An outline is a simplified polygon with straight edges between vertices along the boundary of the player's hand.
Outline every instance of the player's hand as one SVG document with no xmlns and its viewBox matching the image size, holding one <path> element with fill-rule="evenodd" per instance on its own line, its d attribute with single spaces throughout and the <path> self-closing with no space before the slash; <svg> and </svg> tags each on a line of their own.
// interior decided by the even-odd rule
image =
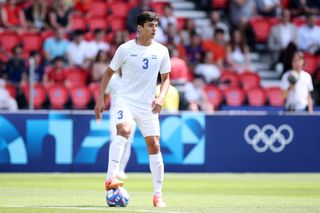
<svg viewBox="0 0 320 213">
<path fill-rule="evenodd" d="M 95 106 L 95 110 L 94 108 L 96 120 L 98 122 L 102 121 L 101 120 L 101 114 L 103 111 L 105 107 L 105 104 L 103 99 L 101 98 L 99 98 Z"/>
<path fill-rule="evenodd" d="M 153 100 L 152 105 L 152 112 L 155 114 L 159 114 L 161 110 L 163 102 L 163 99 L 159 97 L 157 97 Z"/>
</svg>

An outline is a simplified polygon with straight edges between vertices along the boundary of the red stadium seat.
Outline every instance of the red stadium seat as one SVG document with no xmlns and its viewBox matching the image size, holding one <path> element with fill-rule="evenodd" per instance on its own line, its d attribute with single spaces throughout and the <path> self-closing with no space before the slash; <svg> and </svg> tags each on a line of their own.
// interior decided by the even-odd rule
<svg viewBox="0 0 320 213">
<path fill-rule="evenodd" d="M 278 87 L 268 87 L 270 88 L 265 88 L 265 90 L 267 97 L 270 106 L 274 106 L 276 107 L 283 106 L 284 104 L 284 98 L 282 92 L 282 90 Z"/>
<path fill-rule="evenodd" d="M 99 29 L 106 30 L 107 28 L 107 24 L 106 19 L 102 18 L 89 18 L 87 21 L 88 26 L 90 31 L 94 31 L 95 29 Z"/>
<path fill-rule="evenodd" d="M 121 18 L 125 19 L 126 18 L 128 14 L 129 8 L 128 4 L 124 2 L 115 2 L 111 4 L 111 7 L 112 17 L 117 18 Z"/>
<path fill-rule="evenodd" d="M 306 20 L 305 17 L 301 16 L 293 18 L 292 23 L 298 27 L 302 26 L 302 25 L 306 24 Z"/>
<path fill-rule="evenodd" d="M 29 53 L 31 52 L 29 51 L 40 51 L 42 46 L 42 39 L 40 34 L 36 33 L 27 32 L 27 33 L 22 34 L 21 37 L 24 52 Z"/>
<path fill-rule="evenodd" d="M 81 86 L 79 87 L 75 87 L 70 90 L 71 99 L 73 108 L 76 109 L 86 109 L 88 104 L 90 100 L 90 94 L 89 89 L 85 86 Z"/>
<path fill-rule="evenodd" d="M 84 18 L 80 16 L 72 16 L 71 20 L 71 24 L 72 30 L 84 30 L 82 31 L 86 30 L 86 22 Z"/>
<path fill-rule="evenodd" d="M 213 105 L 215 109 L 219 108 L 223 100 L 223 94 L 220 89 L 214 86 L 208 85 L 206 85 L 204 89 L 207 95 L 209 103 L 213 104 Z"/>
<path fill-rule="evenodd" d="M 239 77 L 237 73 L 233 71 L 225 70 L 221 72 L 220 81 L 223 84 L 219 87 L 222 89 L 230 87 L 238 87 L 239 85 Z"/>
<path fill-rule="evenodd" d="M 256 42 L 262 43 L 266 43 L 268 39 L 272 24 L 271 24 L 267 18 L 261 17 L 253 17 L 250 19 L 250 23 L 252 27 L 255 34 Z"/>
<path fill-rule="evenodd" d="M 40 109 L 46 100 L 46 91 L 44 87 L 41 83 L 35 83 L 34 86 L 34 108 L 36 109 Z M 29 85 L 25 85 L 21 87 L 21 88 L 26 99 L 26 100 L 28 104 L 30 99 L 29 89 Z"/>
<path fill-rule="evenodd" d="M 315 74 L 316 71 L 318 67 L 318 64 L 316 56 L 306 53 L 304 55 L 304 59 L 305 63 L 304 70 L 308 72 L 311 75 Z"/>
<path fill-rule="evenodd" d="M 13 47 L 17 46 L 19 43 L 19 38 L 18 34 L 14 32 L 5 31 L 1 33 L 0 34 L 0 46 L 6 50 L 6 51 L 11 52 L 12 52 Z"/>
<path fill-rule="evenodd" d="M 64 109 L 69 97 L 67 89 L 61 84 L 54 84 L 47 89 L 47 93 L 49 98 L 50 106 L 51 109 Z"/>
<path fill-rule="evenodd" d="M 103 1 L 93 1 L 90 9 L 88 13 L 88 16 L 91 17 L 103 18 L 107 15 L 108 11 L 107 4 Z"/>
<path fill-rule="evenodd" d="M 229 2 L 229 0 L 212 0 L 211 3 L 213 8 L 216 9 L 226 9 L 227 6 Z"/>
<path fill-rule="evenodd" d="M 6 81 L 5 87 L 7 91 L 8 91 L 11 96 L 11 97 L 16 98 L 17 94 L 17 88 L 13 85 L 7 82 Z"/>
<path fill-rule="evenodd" d="M 265 91 L 261 88 L 257 87 L 255 88 L 251 88 L 246 91 L 246 95 L 248 99 L 249 105 L 252 106 L 264 106 L 266 102 L 266 96 Z"/>
<path fill-rule="evenodd" d="M 54 36 L 54 32 L 51 30 L 47 30 L 42 32 L 41 33 L 41 37 L 44 42 L 47 38 Z"/>
<path fill-rule="evenodd" d="M 244 103 L 245 97 L 244 91 L 240 88 L 227 88 L 224 90 L 224 94 L 227 105 L 232 106 L 240 106 Z"/>
<path fill-rule="evenodd" d="M 114 32 L 119 31 L 123 31 L 125 29 L 126 23 L 125 19 L 123 18 L 116 18 L 110 17 L 110 18 L 108 22 L 110 25 L 111 31 Z"/>
<path fill-rule="evenodd" d="M 156 13 L 159 15 L 163 15 L 163 11 L 164 13 L 163 9 L 164 5 L 168 4 L 167 3 L 167 2 L 158 1 L 154 1 L 152 2 L 151 3 L 151 7 L 154 11 Z"/>
<path fill-rule="evenodd" d="M 284 8 L 288 8 L 289 6 L 290 0 L 281 0 L 281 7 Z"/>
<path fill-rule="evenodd" d="M 82 86 L 86 85 L 88 77 L 88 73 L 85 71 L 77 69 L 68 69 L 65 74 L 66 76 L 66 84 L 68 88 L 76 87 L 78 86 Z"/>
<path fill-rule="evenodd" d="M 248 71 L 241 73 L 239 77 L 240 77 L 240 81 L 243 89 L 246 90 L 252 88 L 260 87 L 260 76 L 256 73 Z"/>
</svg>

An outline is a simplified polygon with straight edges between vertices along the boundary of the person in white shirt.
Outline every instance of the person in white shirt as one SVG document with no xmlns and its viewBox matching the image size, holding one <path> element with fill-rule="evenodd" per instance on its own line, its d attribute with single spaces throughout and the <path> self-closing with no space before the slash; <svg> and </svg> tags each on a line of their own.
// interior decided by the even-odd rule
<svg viewBox="0 0 320 213">
<path fill-rule="evenodd" d="M 104 50 L 102 51 L 108 52 L 110 49 L 110 45 L 104 40 L 105 38 L 105 32 L 101 29 L 95 29 L 94 32 L 94 39 L 88 42 L 89 49 L 88 47 L 87 50 L 87 57 L 92 59 L 92 60 L 96 57 L 99 50 Z"/>
<path fill-rule="evenodd" d="M 89 47 L 88 42 L 83 39 L 83 31 L 81 30 L 76 30 L 74 33 L 74 41 L 70 42 L 67 49 L 68 59 L 68 61 L 70 66 L 76 66 L 80 67 L 84 66 L 85 61 L 88 57 L 87 51 Z"/>
<path fill-rule="evenodd" d="M 307 14 L 307 23 L 298 29 L 298 49 L 302 51 L 308 52 L 312 54 L 317 53 L 320 49 L 320 27 L 315 24 L 315 16 L 311 14 Z"/>
<path fill-rule="evenodd" d="M 110 110 L 109 108 L 110 116 L 110 126 L 111 142 L 115 138 L 117 134 L 116 125 L 116 109 L 115 105 L 116 101 L 116 94 L 119 89 L 120 89 L 121 83 L 121 71 L 115 73 L 112 77 L 110 81 L 107 89 L 106 92 L 110 97 Z M 125 145 L 124 149 L 119 165 L 118 172 L 116 176 L 116 177 L 120 179 L 125 180 L 127 179 L 127 175 L 125 174 L 125 170 L 131 155 L 131 147 L 133 140 L 136 126 L 134 122 L 132 120 L 132 126 L 131 133 L 126 144 Z"/>
<path fill-rule="evenodd" d="M 164 98 L 168 90 L 170 83 L 169 75 L 171 68 L 169 53 L 167 48 L 159 43 L 153 40 L 158 27 L 158 18 L 155 13 L 148 11 L 144 11 L 137 16 L 137 23 L 138 37 L 123 44 L 117 49 L 114 56 L 101 81 L 101 86 L 98 99 L 95 108 L 96 119 L 99 121 L 104 107 L 104 94 L 107 87 L 113 74 L 121 68 L 122 74 L 121 84 L 116 95 L 116 111 L 117 135 L 111 144 L 109 152 L 109 160 L 107 176 L 105 182 L 106 190 L 122 186 L 123 182 L 115 178 L 124 147 L 131 133 L 131 120 L 135 120 L 145 139 L 149 156 L 149 162 L 150 168 L 153 178 L 154 193 L 153 198 L 153 205 L 156 207 L 165 207 L 166 205 L 162 198 L 162 190 L 164 171 L 164 167 L 162 155 L 160 149 L 160 131 L 159 116 Z M 160 72 L 161 76 L 160 95 L 155 97 L 156 89 L 157 77 Z"/>
<path fill-rule="evenodd" d="M 0 80 L 0 110 L 5 110 L 14 111 L 18 110 L 18 106 L 16 100 L 12 97 L 10 95 L 8 91 L 6 90 L 5 85 L 6 84 L 5 80 L 1 79 Z"/>
<path fill-rule="evenodd" d="M 304 61 L 304 57 L 302 52 L 295 52 L 292 63 L 293 70 L 287 72 L 282 76 L 281 83 L 281 87 L 283 91 L 284 97 L 286 98 L 286 102 L 285 106 L 286 110 L 291 111 L 304 111 L 313 112 L 313 103 L 311 95 L 313 88 L 312 80 L 310 74 L 304 71 L 303 72 Z"/>
</svg>

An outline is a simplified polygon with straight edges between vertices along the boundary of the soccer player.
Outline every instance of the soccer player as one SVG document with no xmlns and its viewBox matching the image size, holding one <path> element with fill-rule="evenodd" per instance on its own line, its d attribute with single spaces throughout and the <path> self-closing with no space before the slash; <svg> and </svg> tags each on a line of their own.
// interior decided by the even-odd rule
<svg viewBox="0 0 320 213">
<path fill-rule="evenodd" d="M 110 95 L 110 125 L 111 141 L 114 141 L 113 140 L 117 134 L 116 125 L 116 110 L 117 110 L 115 106 L 116 100 L 116 93 L 119 89 L 121 85 L 121 75 L 122 75 L 121 71 L 117 71 L 112 77 L 107 88 L 106 93 Z M 127 179 L 127 175 L 125 173 L 125 169 L 129 160 L 131 153 L 131 147 L 134 136 L 134 134 L 136 126 L 133 120 L 132 122 L 132 127 L 131 132 L 126 144 L 125 145 L 121 159 L 119 165 L 118 171 L 116 175 L 116 177 L 122 180 L 126 180 Z"/>
<path fill-rule="evenodd" d="M 121 68 L 122 74 L 121 85 L 116 95 L 116 103 L 117 134 L 110 146 L 108 168 L 107 176 L 105 184 L 106 190 L 122 186 L 123 182 L 115 178 L 124 147 L 129 137 L 131 130 L 131 119 L 135 120 L 145 139 L 149 155 L 149 162 L 150 168 L 153 178 L 154 193 L 153 198 L 153 205 L 156 207 L 165 207 L 166 205 L 162 198 L 162 190 L 164 171 L 164 167 L 162 155 L 160 151 L 160 135 L 159 114 L 170 83 L 169 73 L 171 69 L 170 59 L 168 49 L 159 43 L 153 40 L 158 27 L 158 18 L 156 14 L 148 11 L 144 11 L 137 16 L 137 25 L 138 37 L 123 44 L 117 49 L 113 58 L 109 66 L 102 77 L 99 96 L 95 108 L 96 119 L 100 121 L 102 112 L 104 108 L 104 93 L 114 72 Z M 160 95 L 155 97 L 157 77 L 160 71 L 161 77 Z"/>
</svg>

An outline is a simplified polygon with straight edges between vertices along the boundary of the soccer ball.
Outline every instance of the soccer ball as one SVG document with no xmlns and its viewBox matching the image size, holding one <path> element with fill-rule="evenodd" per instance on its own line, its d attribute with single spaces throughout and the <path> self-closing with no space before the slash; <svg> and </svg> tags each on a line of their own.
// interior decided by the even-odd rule
<svg viewBox="0 0 320 213">
<path fill-rule="evenodd" d="M 108 206 L 113 207 L 124 207 L 128 205 L 129 201 L 129 195 L 127 191 L 127 190 L 122 187 L 117 187 L 119 188 L 108 190 L 107 192 L 106 201 Z"/>
</svg>

